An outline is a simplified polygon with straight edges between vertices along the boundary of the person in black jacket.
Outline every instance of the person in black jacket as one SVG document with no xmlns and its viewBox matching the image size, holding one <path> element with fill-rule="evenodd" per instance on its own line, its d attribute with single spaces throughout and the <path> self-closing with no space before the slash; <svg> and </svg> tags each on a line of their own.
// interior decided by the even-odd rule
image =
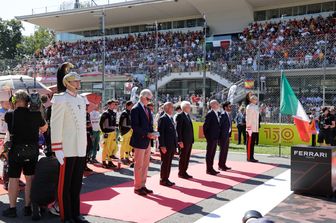
<svg viewBox="0 0 336 223">
<path fill-rule="evenodd" d="M 243 136 L 243 144 L 246 145 L 246 118 L 245 107 L 241 106 L 239 109 L 239 111 L 235 119 L 236 125 L 237 125 L 238 133 L 238 143 L 236 144 L 240 145 L 241 143 L 242 134 Z"/>
<path fill-rule="evenodd" d="M 216 151 L 216 150 L 218 143 L 220 130 L 219 126 L 220 120 L 219 108 L 219 104 L 217 100 L 211 100 L 210 102 L 210 106 L 211 110 L 207 113 L 203 127 L 204 136 L 205 136 L 207 142 L 206 163 L 206 173 L 212 175 L 216 175 L 220 172 L 214 170 L 213 166 L 214 158 Z"/>
<path fill-rule="evenodd" d="M 181 178 L 186 179 L 192 178 L 192 176 L 187 173 L 192 147 L 192 146 L 194 142 L 194 134 L 192 121 L 190 117 L 191 106 L 190 102 L 186 101 L 182 101 L 181 104 L 182 111 L 176 118 L 176 127 L 178 138 L 178 145 L 180 148 L 179 170 L 178 176 Z"/>
<path fill-rule="evenodd" d="M 150 152 L 151 154 L 150 140 L 158 138 L 154 132 L 153 127 L 153 118 L 149 109 L 147 106 L 150 101 L 151 101 L 153 96 L 151 91 L 149 89 L 145 89 L 140 92 L 140 97 L 138 103 L 132 108 L 131 113 L 131 124 L 133 132 L 130 143 L 134 150 L 134 162 L 135 160 L 134 169 L 134 193 L 143 196 L 153 193 L 153 191 L 147 188 L 146 185 L 148 169 L 150 161 Z"/>
<path fill-rule="evenodd" d="M 232 109 L 231 103 L 227 101 L 228 102 L 223 103 L 223 110 L 224 110 L 221 116 L 220 125 L 220 134 L 219 141 L 220 149 L 219 160 L 218 164 L 219 170 L 220 170 L 224 171 L 232 169 L 230 167 L 226 166 L 227 156 L 228 155 L 229 143 L 232 132 L 232 120 L 230 116 Z"/>
<path fill-rule="evenodd" d="M 125 164 L 129 164 L 131 162 L 129 158 L 132 148 L 130 145 L 130 140 L 132 135 L 131 122 L 131 110 L 133 106 L 133 105 L 132 101 L 127 101 L 125 107 L 125 109 L 120 116 L 119 123 L 119 128 L 122 138 L 121 146 L 120 151 L 120 157 L 121 161 Z"/>
<path fill-rule="evenodd" d="M 10 111 L 5 114 L 5 121 L 7 124 L 9 133 L 11 134 L 11 140 L 12 146 L 9 151 L 8 156 L 8 164 L 9 186 L 8 190 L 9 202 L 9 208 L 3 211 L 3 216 L 13 218 L 17 216 L 16 207 L 17 199 L 19 188 L 19 181 L 22 171 L 26 179 L 25 194 L 25 202 L 24 215 L 29 217 L 32 213 L 30 203 L 30 191 L 33 177 L 35 173 L 35 167 L 38 160 L 39 151 L 38 150 L 38 142 L 39 132 L 44 132 L 47 130 L 48 126 L 43 117 L 40 111 L 30 111 L 28 107 L 30 99 L 28 93 L 22 90 L 17 90 L 11 100 L 15 107 L 14 111 Z M 20 160 L 20 154 L 23 154 L 23 148 L 28 148 L 31 152 L 30 159 L 24 160 Z"/>
<path fill-rule="evenodd" d="M 158 122 L 158 130 L 160 134 L 159 139 L 159 145 L 162 163 L 161 164 L 160 181 L 160 185 L 171 187 L 176 184 L 170 181 L 169 182 L 169 177 L 170 173 L 172 160 L 176 151 L 177 145 L 177 140 L 175 126 L 174 121 L 172 116 L 174 109 L 173 103 L 167 102 L 163 105 L 164 113 L 160 118 Z"/>
<path fill-rule="evenodd" d="M 117 148 L 116 141 L 116 112 L 114 112 L 118 104 L 118 100 L 110 100 L 107 102 L 108 108 L 102 115 L 100 121 L 100 127 L 103 133 L 104 141 L 102 156 L 102 163 L 104 168 L 113 168 L 117 166 L 112 162 L 112 157 L 113 159 L 114 152 Z"/>
</svg>

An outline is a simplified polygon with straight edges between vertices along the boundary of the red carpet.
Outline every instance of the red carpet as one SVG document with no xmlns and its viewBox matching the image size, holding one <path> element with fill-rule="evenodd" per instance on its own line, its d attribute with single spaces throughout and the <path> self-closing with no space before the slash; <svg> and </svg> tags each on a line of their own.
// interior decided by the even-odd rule
<svg viewBox="0 0 336 223">
<path fill-rule="evenodd" d="M 146 197 L 142 197 L 134 194 L 133 189 L 133 182 L 124 183 L 113 187 L 107 188 L 84 194 L 81 197 L 82 204 L 81 207 L 81 212 L 85 214 L 108 218 L 134 222 L 155 222 L 211 196 L 247 180 L 255 176 L 263 173 L 275 167 L 274 165 L 261 164 L 257 163 L 237 162 L 229 162 L 228 165 L 232 167 L 233 171 L 224 173 L 218 176 L 210 176 L 205 173 L 205 164 L 198 164 L 190 166 L 188 173 L 195 177 L 191 180 L 186 180 L 177 178 L 177 170 L 172 171 L 171 178 L 177 185 L 171 188 L 164 187 L 159 185 L 159 174 L 149 178 L 147 182 L 147 187 L 154 190 L 154 194 Z"/>
</svg>

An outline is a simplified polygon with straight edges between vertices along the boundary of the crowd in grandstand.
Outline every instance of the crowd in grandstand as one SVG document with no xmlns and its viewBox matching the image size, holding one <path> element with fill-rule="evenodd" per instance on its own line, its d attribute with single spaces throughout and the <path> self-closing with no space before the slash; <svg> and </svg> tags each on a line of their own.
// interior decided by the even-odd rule
<svg viewBox="0 0 336 223">
<path fill-rule="evenodd" d="M 335 63 L 336 57 L 335 33 L 336 29 L 336 21 L 333 16 L 325 17 L 320 16 L 316 18 L 292 19 L 275 22 L 255 23 L 244 29 L 237 40 L 232 40 L 229 48 L 208 48 L 206 56 L 212 67 L 218 73 L 235 73 L 238 80 L 244 70 L 257 70 L 258 49 L 260 51 L 260 69 L 313 68 L 322 67 L 325 60 L 327 66 Z M 157 58 L 159 74 L 164 74 L 168 72 L 193 71 L 202 69 L 204 35 L 201 31 L 193 32 L 158 32 L 158 55 L 156 59 L 155 44 L 156 32 L 150 33 L 132 34 L 122 38 L 106 38 L 106 61 L 105 72 L 112 74 L 139 73 L 146 74 L 147 79 L 152 78 L 155 71 L 155 63 Z M 32 73 L 35 68 L 40 75 L 52 75 L 56 71 L 58 64 L 68 60 L 73 62 L 81 73 L 96 72 L 102 69 L 102 62 L 103 42 L 101 38 L 96 40 L 86 40 L 74 42 L 56 42 L 36 53 L 36 59 L 22 64 L 20 69 L 21 73 Z"/>
<path fill-rule="evenodd" d="M 139 73 L 149 74 L 149 77 L 152 77 L 155 70 L 156 55 L 155 52 L 155 33 L 144 33 L 146 34 L 128 35 L 127 37 L 112 39 L 107 38 L 106 43 L 106 61 L 105 72 L 112 74 Z M 179 32 L 168 32 L 166 33 L 158 33 L 158 56 L 157 60 L 159 73 L 163 73 L 169 71 L 192 71 L 201 66 L 201 60 L 203 53 L 203 32 L 189 32 L 185 33 Z M 38 67 L 48 73 L 52 74 L 56 70 L 59 63 L 69 60 L 77 67 L 80 73 L 95 72 L 101 70 L 102 63 L 103 41 L 99 40 L 71 42 L 58 42 L 49 46 L 37 53 L 37 58 Z"/>
<path fill-rule="evenodd" d="M 332 16 L 326 17 L 318 16 L 320 17 L 307 19 L 305 18 L 300 20 L 292 19 L 275 22 L 255 23 L 244 29 L 240 37 L 240 41 L 233 42 L 233 54 L 243 61 L 242 65 L 254 66 L 258 51 L 260 48 L 260 63 L 263 69 L 267 69 L 282 68 L 286 69 L 297 68 L 316 68 L 321 67 L 325 58 L 327 64 L 334 64 L 336 53 L 335 39 L 334 35 L 336 31 L 336 19 Z"/>
<path fill-rule="evenodd" d="M 315 18 L 294 19 L 253 23 L 242 31 L 238 38 L 232 40 L 228 47 L 208 47 L 206 53 L 207 67 L 216 73 L 223 75 L 234 83 L 242 79 L 250 71 L 257 70 L 260 63 L 260 70 L 300 68 L 321 68 L 324 63 L 328 66 L 336 63 L 336 46 L 335 42 L 336 20 L 333 16 L 325 17 L 320 16 Z M 156 32 L 129 35 L 121 38 L 106 38 L 106 59 L 105 72 L 110 75 L 119 74 L 144 74 L 144 80 L 139 87 L 145 87 L 154 82 L 156 71 L 156 60 L 159 77 L 171 72 L 185 72 L 202 70 L 204 47 L 204 34 L 201 30 L 192 32 L 158 32 L 158 57 L 156 58 L 155 45 Z M 20 72 L 29 75 L 36 71 L 40 76 L 51 76 L 55 74 L 59 64 L 65 61 L 71 61 L 80 73 L 97 73 L 102 70 L 102 61 L 103 43 L 101 39 L 72 42 L 56 42 L 36 53 L 34 60 L 21 64 Z M 317 97 L 302 98 L 302 103 L 307 108 L 321 105 L 321 98 Z M 167 101 L 167 98 L 176 103 L 180 99 L 175 95 L 165 95 L 160 95 L 160 101 Z M 276 117 L 277 109 L 272 103 L 267 101 L 272 117 Z M 223 101 L 221 91 L 219 95 L 211 96 Z M 260 51 L 260 60 L 258 64 L 258 51 Z"/>
</svg>

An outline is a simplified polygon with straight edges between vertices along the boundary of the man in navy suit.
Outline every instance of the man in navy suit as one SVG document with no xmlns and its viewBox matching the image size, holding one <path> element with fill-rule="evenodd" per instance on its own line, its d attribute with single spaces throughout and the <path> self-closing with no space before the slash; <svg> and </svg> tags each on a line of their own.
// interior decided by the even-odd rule
<svg viewBox="0 0 336 223">
<path fill-rule="evenodd" d="M 229 143 L 232 131 L 232 120 L 230 116 L 230 112 L 232 111 L 232 107 L 230 102 L 226 101 L 228 102 L 223 103 L 223 110 L 224 110 L 221 116 L 220 123 L 220 134 L 219 141 L 220 149 L 219 162 L 218 164 L 219 170 L 225 171 L 231 169 L 230 167 L 226 166 L 227 156 L 228 155 Z"/>
<path fill-rule="evenodd" d="M 211 100 L 210 102 L 210 106 L 211 110 L 208 113 L 205 118 L 205 121 L 203 125 L 203 132 L 207 142 L 206 163 L 206 173 L 210 175 L 217 175 L 219 172 L 214 169 L 213 166 L 214 158 L 216 151 L 220 134 L 220 121 L 219 104 L 217 100 Z"/>
<path fill-rule="evenodd" d="M 179 167 L 179 171 L 178 175 L 180 178 L 187 179 L 192 178 L 192 176 L 187 173 L 191 152 L 192 146 L 194 142 L 194 134 L 192 121 L 190 117 L 191 106 L 189 101 L 182 101 L 181 104 L 182 112 L 176 116 L 176 127 L 178 138 L 178 145 L 180 149 Z"/>
<path fill-rule="evenodd" d="M 169 179 L 171 168 L 172 160 L 176 151 L 177 145 L 177 140 L 175 126 L 174 121 L 172 116 L 174 109 L 173 103 L 167 101 L 163 106 L 164 114 L 159 118 L 158 123 L 158 130 L 160 134 L 159 139 L 159 145 L 161 157 L 161 167 L 160 178 L 161 176 L 160 185 L 170 187 L 176 184 L 172 182 Z"/>
<path fill-rule="evenodd" d="M 156 139 L 157 137 L 153 132 L 153 119 L 150 111 L 147 106 L 151 100 L 153 96 L 150 90 L 145 89 L 140 92 L 139 101 L 133 108 L 131 111 L 131 125 L 133 132 L 131 139 L 130 144 L 134 149 L 134 192 L 142 196 L 145 196 L 150 193 L 153 193 L 153 191 L 146 188 L 146 183 L 147 175 L 150 159 L 150 152 L 151 154 L 150 145 L 150 139 Z"/>
</svg>

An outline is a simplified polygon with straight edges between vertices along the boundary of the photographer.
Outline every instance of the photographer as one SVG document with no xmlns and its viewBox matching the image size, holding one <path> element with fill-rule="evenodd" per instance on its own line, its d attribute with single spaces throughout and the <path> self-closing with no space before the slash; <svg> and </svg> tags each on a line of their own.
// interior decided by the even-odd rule
<svg viewBox="0 0 336 223">
<path fill-rule="evenodd" d="M 47 129 L 47 125 L 45 121 L 42 117 L 41 112 L 37 111 L 31 111 L 28 107 L 30 101 L 30 97 L 26 91 L 18 90 L 11 99 L 14 106 L 14 111 L 7 112 L 5 116 L 5 122 L 7 123 L 9 132 L 11 136 L 11 147 L 8 154 L 8 159 L 9 191 L 8 189 L 9 197 L 9 208 L 3 211 L 3 216 L 8 217 L 17 217 L 16 208 L 16 203 L 18 194 L 20 177 L 22 170 L 26 180 L 25 195 L 25 203 L 24 216 L 31 216 L 30 197 L 31 183 L 35 170 L 35 166 L 38 160 L 39 153 L 38 148 L 39 132 L 45 132 Z"/>
<path fill-rule="evenodd" d="M 335 122 L 334 118 L 330 113 L 329 108 L 325 107 L 322 109 L 322 113 L 319 117 L 319 127 L 320 131 L 318 135 L 318 142 L 320 145 L 321 147 L 325 141 L 325 145 L 329 146 L 332 144 L 333 138 L 333 129 L 335 126 Z"/>
</svg>

